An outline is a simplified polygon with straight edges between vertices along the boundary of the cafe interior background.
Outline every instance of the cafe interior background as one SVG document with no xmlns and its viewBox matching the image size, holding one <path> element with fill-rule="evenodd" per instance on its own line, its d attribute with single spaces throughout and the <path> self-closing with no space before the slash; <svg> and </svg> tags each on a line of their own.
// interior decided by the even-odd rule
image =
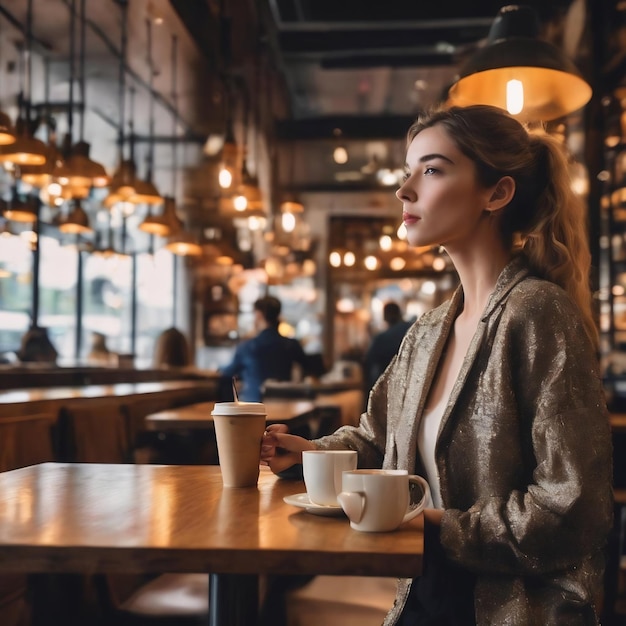
<svg viewBox="0 0 626 626">
<path fill-rule="evenodd" d="M 282 332 L 300 338 L 307 353 L 322 355 L 327 368 L 342 360 L 359 359 L 375 331 L 383 329 L 382 306 L 390 298 L 400 303 L 407 318 L 415 318 L 447 297 L 457 282 L 443 249 L 409 249 L 402 235 L 400 204 L 394 194 L 402 174 L 406 130 L 421 108 L 449 99 L 448 91 L 475 57 L 489 48 L 488 33 L 503 2 L 377 3 L 282 0 L 3 0 L 0 6 L 0 119 L 7 145 L 0 146 L 0 353 L 11 366 L 29 326 L 44 327 L 58 352 L 58 365 L 85 363 L 93 331 L 105 334 L 110 350 L 131 357 L 136 367 L 151 366 L 157 336 L 167 327 L 178 327 L 189 338 L 195 366 L 211 370 L 228 361 L 236 344 L 252 332 L 252 302 L 265 292 L 278 296 L 284 304 Z M 618 397 L 626 366 L 626 343 L 625 132 L 626 3 L 618 1 L 557 0 L 525 3 L 536 10 L 539 30 L 525 36 L 531 48 L 557 50 L 585 80 L 560 86 L 545 109 L 532 109 L 529 83 L 522 118 L 560 137 L 570 149 L 573 184 L 587 202 L 597 317 L 602 333 L 601 353 L 608 391 Z M 535 80 L 545 92 L 545 79 Z"/>
</svg>

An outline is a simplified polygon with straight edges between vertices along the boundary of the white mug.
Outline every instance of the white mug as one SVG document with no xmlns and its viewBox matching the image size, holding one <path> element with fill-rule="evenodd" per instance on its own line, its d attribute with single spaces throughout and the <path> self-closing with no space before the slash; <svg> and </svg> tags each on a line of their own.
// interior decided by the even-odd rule
<svg viewBox="0 0 626 626">
<path fill-rule="evenodd" d="M 354 470 L 357 466 L 357 452 L 353 450 L 308 450 L 302 452 L 303 476 L 309 499 L 314 504 L 329 506 L 339 506 L 337 499 L 337 494 L 342 488 L 342 473 L 346 470 Z"/>
<path fill-rule="evenodd" d="M 348 518 L 353 529 L 366 532 L 379 532 L 395 530 L 402 523 L 414 518 L 423 511 L 429 499 L 430 493 L 428 484 L 422 476 L 410 475 L 406 470 L 364 469 L 362 470 L 344 471 L 342 481 L 342 491 L 336 496 Z"/>
</svg>

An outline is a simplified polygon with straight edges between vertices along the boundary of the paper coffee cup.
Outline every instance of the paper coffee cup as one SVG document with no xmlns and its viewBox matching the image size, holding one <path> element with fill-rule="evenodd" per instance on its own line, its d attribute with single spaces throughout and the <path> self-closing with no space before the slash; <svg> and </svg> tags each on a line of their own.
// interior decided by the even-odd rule
<svg viewBox="0 0 626 626">
<path fill-rule="evenodd" d="M 215 404 L 212 414 L 215 428 L 219 461 L 224 487 L 247 487 L 254 486 L 258 483 L 261 444 L 266 425 L 266 410 L 264 404 L 259 402 L 221 402 Z"/>
</svg>

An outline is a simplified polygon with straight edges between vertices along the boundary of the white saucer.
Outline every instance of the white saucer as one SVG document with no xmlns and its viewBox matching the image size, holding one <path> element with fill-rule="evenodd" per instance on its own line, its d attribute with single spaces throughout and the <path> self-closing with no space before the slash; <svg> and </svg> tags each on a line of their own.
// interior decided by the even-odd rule
<svg viewBox="0 0 626 626">
<path fill-rule="evenodd" d="M 293 494 L 295 495 L 285 496 L 283 499 L 285 503 L 304 509 L 309 513 L 324 516 L 335 516 L 344 515 L 344 511 L 340 505 L 321 505 L 311 502 L 307 493 Z"/>
</svg>

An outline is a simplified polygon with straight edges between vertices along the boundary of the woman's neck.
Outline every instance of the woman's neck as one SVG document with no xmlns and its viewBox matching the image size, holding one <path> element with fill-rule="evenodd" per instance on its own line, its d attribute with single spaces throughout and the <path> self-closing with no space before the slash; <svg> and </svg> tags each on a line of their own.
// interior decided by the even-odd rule
<svg viewBox="0 0 626 626">
<path fill-rule="evenodd" d="M 481 315 L 485 308 L 500 275 L 505 266 L 510 262 L 512 255 L 510 251 L 502 249 L 493 249 L 488 252 L 468 255 L 451 255 L 454 264 L 460 279 L 464 294 L 463 317 L 473 317 Z"/>
</svg>

